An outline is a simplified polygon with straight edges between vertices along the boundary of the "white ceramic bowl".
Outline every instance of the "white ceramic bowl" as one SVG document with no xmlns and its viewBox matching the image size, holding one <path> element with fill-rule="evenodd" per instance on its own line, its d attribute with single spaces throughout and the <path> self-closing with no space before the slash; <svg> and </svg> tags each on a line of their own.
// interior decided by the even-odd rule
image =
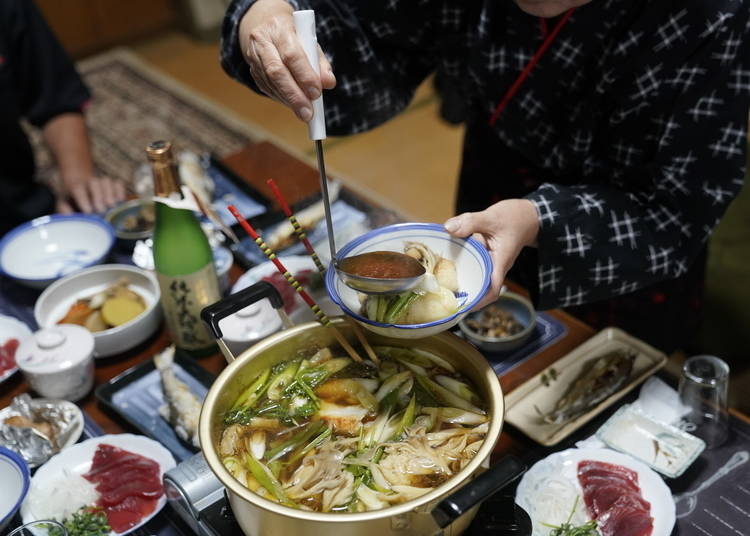
<svg viewBox="0 0 750 536">
<path fill-rule="evenodd" d="M 0 345 L 4 344 L 9 339 L 14 338 L 18 340 L 19 344 L 25 339 L 33 334 L 26 324 L 12 317 L 0 315 Z M 15 366 L 5 370 L 0 370 L 0 383 L 10 377 L 19 369 Z"/>
<path fill-rule="evenodd" d="M 146 303 L 146 310 L 137 317 L 122 325 L 99 332 L 93 333 L 95 344 L 94 356 L 98 358 L 111 356 L 122 353 L 142 343 L 158 329 L 162 318 L 160 302 L 160 289 L 154 273 L 129 265 L 112 264 L 96 266 L 68 276 L 49 286 L 39 297 L 34 308 L 35 319 L 40 327 L 54 326 L 66 314 L 72 304 L 78 299 L 88 298 L 110 286 L 121 277 L 127 277 L 130 283 L 130 288 L 142 296 Z"/>
<path fill-rule="evenodd" d="M 339 258 L 374 251 L 403 251 L 404 243 L 408 241 L 422 242 L 437 254 L 455 262 L 459 286 L 457 297 L 460 308 L 452 315 L 432 322 L 419 324 L 389 324 L 373 321 L 361 315 L 359 293 L 344 284 L 331 266 L 326 273 L 326 286 L 332 300 L 348 315 L 373 332 L 390 337 L 415 339 L 430 336 L 453 327 L 474 307 L 489 288 L 492 269 L 492 262 L 488 252 L 479 242 L 472 238 L 456 238 L 447 233 L 442 225 L 426 223 L 402 223 L 388 226 L 373 230 L 348 243 L 336 253 Z"/>
<path fill-rule="evenodd" d="M 27 465 L 19 455 L 12 451 L 0 446 L 0 482 L 3 482 L 0 486 L 0 532 L 4 531 L 9 522 L 18 510 L 27 494 L 29 489 L 30 479 L 30 473 Z"/>
<path fill-rule="evenodd" d="M 5 235 L 0 241 L 0 272 L 22 284 L 35 288 L 44 288 L 54 281 L 66 275 L 103 262 L 109 253 L 115 241 L 115 235 L 112 226 L 103 219 L 95 215 L 81 214 L 60 215 L 56 214 L 35 219 L 20 225 Z"/>
</svg>

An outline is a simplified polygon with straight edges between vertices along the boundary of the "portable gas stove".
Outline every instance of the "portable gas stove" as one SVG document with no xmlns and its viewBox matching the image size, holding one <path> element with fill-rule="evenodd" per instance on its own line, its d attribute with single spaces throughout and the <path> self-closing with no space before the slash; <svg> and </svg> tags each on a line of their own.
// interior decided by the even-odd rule
<svg viewBox="0 0 750 536">
<path fill-rule="evenodd" d="M 164 483 L 169 504 L 182 520 L 199 536 L 245 536 L 235 519 L 226 496 L 226 490 L 210 469 L 201 453 L 198 453 L 164 474 Z M 515 504 L 512 495 L 498 493 L 483 503 L 470 527 L 463 536 L 522 536 L 531 534 L 531 522 L 526 512 Z M 444 533 L 437 528 L 433 536 L 439 536 Z"/>
</svg>

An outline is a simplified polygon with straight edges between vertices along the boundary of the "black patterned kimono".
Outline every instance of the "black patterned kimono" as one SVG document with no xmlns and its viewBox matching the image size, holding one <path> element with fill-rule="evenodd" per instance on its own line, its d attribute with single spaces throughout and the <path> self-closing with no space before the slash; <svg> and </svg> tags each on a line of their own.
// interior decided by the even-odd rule
<svg viewBox="0 0 750 536">
<path fill-rule="evenodd" d="M 296 0 L 295 7 L 316 10 L 318 40 L 331 60 L 338 84 L 324 95 L 328 133 L 341 136 L 374 128 L 406 107 L 420 81 L 435 70 L 459 88 L 469 109 L 456 210 L 478 211 L 501 199 L 524 197 L 536 204 L 540 220 L 538 249 L 523 252 L 510 275 L 530 289 L 539 308 L 565 307 L 598 326 L 617 324 L 669 351 L 686 340 L 686 329 L 693 329 L 700 306 L 707 239 L 743 182 L 746 161 L 748 108 L 750 100 L 750 2 L 739 0 L 595 0 L 576 9 L 495 122 L 489 122 L 499 102 L 561 18 L 542 20 L 522 12 L 512 0 Z M 254 87 L 238 43 L 238 21 L 254 0 L 234 0 L 226 16 L 222 52 L 223 66 L 231 76 Z"/>
</svg>

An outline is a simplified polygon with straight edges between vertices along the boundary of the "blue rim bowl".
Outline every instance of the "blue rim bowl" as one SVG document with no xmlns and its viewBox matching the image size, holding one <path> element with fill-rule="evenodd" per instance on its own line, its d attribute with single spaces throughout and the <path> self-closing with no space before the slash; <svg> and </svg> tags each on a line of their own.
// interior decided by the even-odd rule
<svg viewBox="0 0 750 536">
<path fill-rule="evenodd" d="M 17 467 L 21 475 L 22 481 L 22 485 L 19 496 L 11 510 L 4 515 L 0 521 L 0 532 L 2 532 L 21 506 L 28 492 L 30 484 L 30 472 L 27 463 L 15 452 L 0 446 L 0 458 L 7 458 Z M 7 486 L 7 482 L 3 482 L 3 487 Z"/>
<path fill-rule="evenodd" d="M 481 281 L 476 290 L 469 295 L 459 289 L 457 296 L 460 305 L 458 310 L 452 315 L 432 322 L 416 324 L 397 324 L 377 322 L 366 318 L 346 304 L 339 291 L 339 286 L 346 288 L 334 269 L 330 264 L 325 276 L 325 283 L 330 297 L 345 313 L 367 328 L 377 333 L 398 338 L 421 338 L 447 330 L 456 325 L 458 321 L 471 311 L 481 299 L 491 285 L 492 261 L 487 249 L 474 238 L 457 238 L 450 235 L 441 224 L 427 223 L 401 223 L 375 229 L 349 242 L 337 252 L 337 257 L 341 258 L 366 252 L 393 248 L 378 246 L 386 242 L 394 240 L 405 241 L 409 240 L 418 241 L 428 236 L 437 237 L 458 248 L 464 255 L 468 254 L 480 266 Z M 457 265 L 457 270 L 461 279 L 461 268 Z"/>
<path fill-rule="evenodd" d="M 40 217 L 21 224 L 10 231 L 0 239 L 0 273 L 22 284 L 35 288 L 44 288 L 61 277 L 88 267 L 100 264 L 106 259 L 115 243 L 116 237 L 114 229 L 111 224 L 100 216 L 89 214 L 55 214 Z M 13 242 L 30 232 L 40 232 L 43 227 L 68 222 L 81 222 L 96 226 L 106 233 L 106 243 L 103 249 L 93 253 L 94 257 L 83 261 L 76 260 L 70 269 L 62 268 L 55 273 L 44 277 L 31 277 L 27 274 L 15 272 L 6 265 L 6 252 Z M 38 240 L 40 247 L 44 247 L 43 240 Z"/>
</svg>

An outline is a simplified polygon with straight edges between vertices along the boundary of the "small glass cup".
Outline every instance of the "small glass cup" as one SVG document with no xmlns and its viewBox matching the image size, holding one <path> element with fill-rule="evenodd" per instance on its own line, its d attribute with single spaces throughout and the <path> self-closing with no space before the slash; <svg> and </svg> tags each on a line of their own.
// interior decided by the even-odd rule
<svg viewBox="0 0 750 536">
<path fill-rule="evenodd" d="M 680 401 L 689 409 L 689 413 L 684 417 L 688 424 L 687 430 L 705 441 L 707 448 L 717 447 L 727 440 L 729 420 L 728 416 L 727 397 L 729 374 L 729 366 L 722 360 L 714 356 L 704 355 L 699 355 L 687 359 L 683 365 L 679 386 Z"/>
<path fill-rule="evenodd" d="M 7 536 L 68 536 L 68 533 L 65 527 L 57 521 L 53 520 L 39 520 L 27 523 L 20 526 L 11 531 Z"/>
</svg>

